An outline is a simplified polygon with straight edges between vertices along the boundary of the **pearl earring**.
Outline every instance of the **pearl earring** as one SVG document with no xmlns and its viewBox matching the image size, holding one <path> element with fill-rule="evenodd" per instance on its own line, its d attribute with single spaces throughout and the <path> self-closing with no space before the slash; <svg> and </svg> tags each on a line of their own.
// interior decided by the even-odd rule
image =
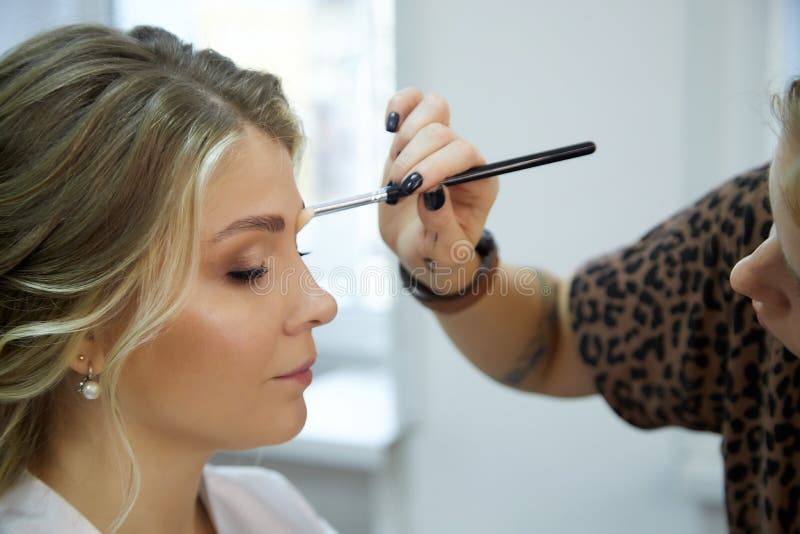
<svg viewBox="0 0 800 534">
<path fill-rule="evenodd" d="M 89 366 L 88 374 L 79 382 L 78 390 L 86 399 L 91 400 L 97 399 L 100 394 L 100 385 L 97 381 L 93 380 L 93 374 L 92 367 Z"/>
</svg>

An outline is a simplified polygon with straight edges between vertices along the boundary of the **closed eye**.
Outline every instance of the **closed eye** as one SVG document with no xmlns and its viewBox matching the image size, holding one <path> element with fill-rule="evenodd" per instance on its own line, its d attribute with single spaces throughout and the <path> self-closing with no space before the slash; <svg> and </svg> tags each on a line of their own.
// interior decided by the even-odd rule
<svg viewBox="0 0 800 534">
<path fill-rule="evenodd" d="M 228 273 L 229 277 L 238 282 L 252 282 L 253 280 L 257 280 L 263 277 L 268 271 L 267 267 L 263 264 L 257 268 L 240 271 L 233 271 Z M 304 256 L 310 254 L 311 251 L 298 251 L 299 256 L 303 257 Z"/>
<path fill-rule="evenodd" d="M 250 282 L 262 278 L 268 271 L 267 267 L 263 265 L 257 268 L 241 271 L 228 272 L 228 276 L 237 281 L 242 282 Z"/>
</svg>

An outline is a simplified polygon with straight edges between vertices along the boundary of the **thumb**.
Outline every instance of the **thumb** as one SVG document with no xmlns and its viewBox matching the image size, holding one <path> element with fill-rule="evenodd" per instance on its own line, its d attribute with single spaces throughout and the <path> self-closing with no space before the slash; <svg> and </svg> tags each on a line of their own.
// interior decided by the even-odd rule
<svg viewBox="0 0 800 534">
<path fill-rule="evenodd" d="M 432 235 L 431 252 L 435 253 L 439 249 L 446 249 L 454 242 L 466 239 L 464 232 L 456 219 L 449 191 L 447 187 L 440 185 L 418 196 L 418 215 L 428 235 Z"/>
</svg>

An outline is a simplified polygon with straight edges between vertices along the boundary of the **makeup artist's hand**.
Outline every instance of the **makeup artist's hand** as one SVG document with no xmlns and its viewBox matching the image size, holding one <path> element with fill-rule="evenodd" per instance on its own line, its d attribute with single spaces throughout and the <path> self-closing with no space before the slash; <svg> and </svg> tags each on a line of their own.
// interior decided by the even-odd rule
<svg viewBox="0 0 800 534">
<path fill-rule="evenodd" d="M 440 294 L 454 293 L 470 284 L 480 262 L 473 247 L 479 241 L 487 216 L 498 192 L 498 179 L 494 177 L 449 187 L 439 185 L 445 178 L 487 163 L 475 147 L 458 136 L 450 127 L 449 105 L 442 97 L 432 94 L 425 95 L 414 87 L 397 92 L 388 102 L 386 130 L 396 133 L 385 165 L 382 186 L 392 181 L 400 185 L 411 195 L 400 199 L 396 205 L 381 203 L 379 210 L 379 221 L 382 238 L 416 279 Z"/>
</svg>

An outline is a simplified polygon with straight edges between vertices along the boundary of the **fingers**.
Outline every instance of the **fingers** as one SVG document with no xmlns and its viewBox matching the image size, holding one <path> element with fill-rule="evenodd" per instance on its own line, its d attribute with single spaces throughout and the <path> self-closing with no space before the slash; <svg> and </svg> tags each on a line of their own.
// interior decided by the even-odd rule
<svg viewBox="0 0 800 534">
<path fill-rule="evenodd" d="M 409 174 L 412 168 L 419 162 L 427 157 L 432 153 L 446 146 L 456 138 L 456 134 L 449 127 L 437 122 L 426 125 L 410 140 L 403 150 L 391 164 L 386 175 L 387 181 L 392 180 L 398 183 Z"/>
<path fill-rule="evenodd" d="M 455 219 L 452 202 L 449 198 L 450 194 L 447 187 L 441 185 L 419 196 L 417 200 L 418 215 L 425 229 L 425 236 L 422 242 L 423 250 L 418 251 L 421 256 L 437 256 L 436 251 L 442 244 L 446 244 L 462 238 L 462 232 L 458 225 L 452 223 Z"/>
<path fill-rule="evenodd" d="M 389 100 L 386 110 L 386 130 L 393 133 L 396 132 L 400 124 L 423 99 L 424 95 L 419 89 L 409 87 L 399 91 Z"/>
<path fill-rule="evenodd" d="M 464 259 L 462 254 L 453 254 L 454 248 L 465 247 L 472 252 L 497 193 L 497 177 L 464 184 L 450 189 L 440 184 L 444 179 L 485 163 L 484 159 L 474 146 L 459 137 L 450 127 L 450 111 L 447 102 L 436 94 L 425 95 L 417 89 L 409 88 L 398 92 L 387 105 L 387 130 L 396 132 L 384 169 L 383 185 L 390 181 L 401 187 L 400 206 L 383 205 L 379 206 L 379 220 L 382 238 L 397 254 L 408 268 L 420 269 L 423 284 L 435 277 L 452 281 L 445 271 L 454 267 L 460 272 L 477 269 L 478 258 L 474 257 Z"/>
<path fill-rule="evenodd" d="M 473 145 L 460 138 L 455 138 L 441 148 L 429 149 L 426 156 L 410 168 L 410 174 L 400 182 L 400 186 L 408 193 L 412 193 L 416 191 L 423 192 L 433 189 L 446 178 L 462 172 L 470 168 L 484 164 L 485 160 Z M 417 176 L 422 176 L 421 182 Z M 410 186 L 414 187 L 409 192 Z"/>
<path fill-rule="evenodd" d="M 474 253 L 474 245 L 465 233 L 463 228 L 457 223 L 449 188 L 441 185 L 434 189 L 417 197 L 417 211 L 423 226 L 423 236 L 417 242 L 416 256 L 422 263 L 413 265 L 417 277 L 423 277 L 430 287 L 445 289 L 442 284 L 461 287 L 473 276 L 466 276 L 472 269 L 476 269 L 479 261 Z"/>
<path fill-rule="evenodd" d="M 403 114 L 397 111 L 400 115 L 398 128 L 390 150 L 390 157 L 396 159 L 397 155 L 402 151 L 413 137 L 425 126 L 431 123 L 440 123 L 449 127 L 450 117 L 449 106 L 443 98 L 435 94 L 428 94 L 418 101 L 414 107 Z M 406 104 L 411 103 L 411 96 L 402 102 Z"/>
</svg>

